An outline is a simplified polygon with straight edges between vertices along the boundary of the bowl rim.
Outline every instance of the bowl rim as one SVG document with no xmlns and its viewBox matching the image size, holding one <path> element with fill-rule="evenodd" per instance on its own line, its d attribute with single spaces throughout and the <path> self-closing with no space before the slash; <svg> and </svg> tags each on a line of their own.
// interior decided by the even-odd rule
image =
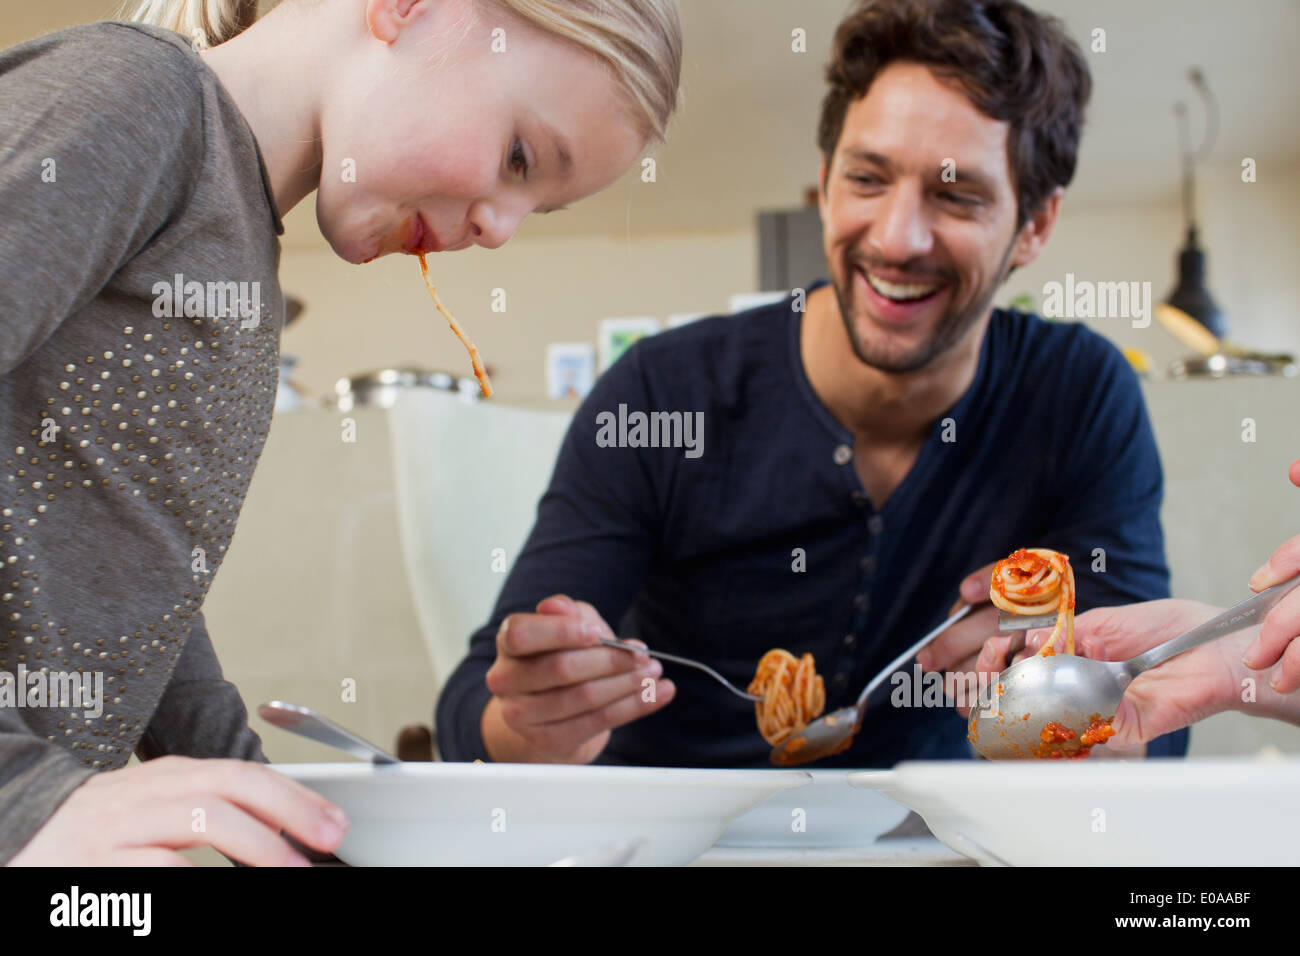
<svg viewBox="0 0 1300 956">
<path fill-rule="evenodd" d="M 270 768 L 300 781 L 343 781 L 373 777 L 456 780 L 485 778 L 501 781 L 576 783 L 602 783 L 610 785 L 661 786 L 667 787 L 708 785 L 715 788 L 753 790 L 784 790 L 805 786 L 813 781 L 812 773 L 802 770 L 607 766 L 544 764 L 444 762 L 411 762 L 389 765 L 379 765 L 359 761 L 345 762 L 271 763 Z"/>
</svg>

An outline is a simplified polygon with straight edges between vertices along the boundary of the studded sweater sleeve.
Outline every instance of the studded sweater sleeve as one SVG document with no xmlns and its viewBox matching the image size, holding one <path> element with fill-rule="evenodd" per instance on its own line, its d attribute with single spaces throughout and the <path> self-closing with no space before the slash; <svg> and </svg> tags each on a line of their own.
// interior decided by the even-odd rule
<svg viewBox="0 0 1300 956">
<path fill-rule="evenodd" d="M 277 305 L 278 219 L 268 205 L 252 133 L 182 37 L 138 25 L 101 22 L 58 32 L 0 52 L 0 409 L 0 806 L 0 864 L 9 861 L 93 772 L 123 767 L 131 754 L 183 753 L 265 759 L 234 688 L 224 681 L 198 611 L 202 594 L 190 587 L 190 553 L 201 544 L 214 568 L 243 498 L 273 401 L 276 323 L 266 322 L 237 339 L 210 315 L 160 318 L 154 286 L 180 276 L 210 288 L 246 280 Z M 98 709 L 54 703 L 54 679 L 102 680 Z"/>
<path fill-rule="evenodd" d="M 140 56 L 140 36 L 106 24 L 75 33 L 55 34 L 0 53 L 0 213 L 6 225 L 0 231 L 0 377 L 15 371 L 57 330 L 64 319 L 93 299 L 120 265 L 143 247 L 184 200 L 185 183 L 168 183 L 172 157 L 196 149 L 196 125 L 153 122 L 149 116 L 194 108 L 198 84 L 176 82 L 175 56 Z M 0 687 L 0 864 L 9 860 L 94 769 L 56 740 L 62 732 L 75 733 L 73 711 L 63 716 L 65 727 L 32 728 L 31 712 L 16 702 L 32 685 L 17 680 L 19 663 L 36 672 L 48 659 L 33 652 L 23 655 L 21 644 L 0 649 L 8 695 Z M 0 387 L 0 410 L 10 416 L 25 407 L 34 427 L 43 419 L 18 388 Z M 146 110 L 130 109 L 132 99 L 144 92 L 161 99 Z M 7 576 L 3 590 L 16 592 Z"/>
<path fill-rule="evenodd" d="M 265 762 L 260 739 L 249 726 L 246 708 L 235 686 L 225 680 L 201 614 L 196 614 L 179 661 L 137 749 L 137 755 L 144 760 L 166 755 L 180 755 L 199 758 L 232 758 Z"/>
</svg>

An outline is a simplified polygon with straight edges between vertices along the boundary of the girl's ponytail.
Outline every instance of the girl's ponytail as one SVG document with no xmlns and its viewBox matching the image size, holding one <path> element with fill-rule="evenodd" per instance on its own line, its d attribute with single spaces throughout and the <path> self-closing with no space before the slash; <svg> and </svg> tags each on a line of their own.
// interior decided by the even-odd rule
<svg viewBox="0 0 1300 956">
<path fill-rule="evenodd" d="M 251 25 L 257 18 L 257 0 L 131 0 L 123 10 L 122 19 L 151 25 L 175 31 L 189 37 L 198 46 L 215 46 L 230 39 Z"/>
</svg>

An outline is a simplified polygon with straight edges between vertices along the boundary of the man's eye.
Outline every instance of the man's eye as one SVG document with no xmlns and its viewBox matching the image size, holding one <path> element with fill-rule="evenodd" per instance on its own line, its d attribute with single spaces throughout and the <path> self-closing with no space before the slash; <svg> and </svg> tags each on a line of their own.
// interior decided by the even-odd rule
<svg viewBox="0 0 1300 956">
<path fill-rule="evenodd" d="M 979 204 L 980 200 L 974 197 L 968 196 L 947 191 L 939 194 L 940 198 L 958 205 L 969 206 L 974 206 Z"/>
<path fill-rule="evenodd" d="M 520 139 L 515 138 L 512 144 L 509 160 L 509 168 L 518 175 L 526 179 L 529 169 L 529 165 Z"/>
<path fill-rule="evenodd" d="M 849 173 L 848 178 L 857 183 L 864 185 L 876 185 L 880 182 L 876 177 L 869 174 Z"/>
</svg>

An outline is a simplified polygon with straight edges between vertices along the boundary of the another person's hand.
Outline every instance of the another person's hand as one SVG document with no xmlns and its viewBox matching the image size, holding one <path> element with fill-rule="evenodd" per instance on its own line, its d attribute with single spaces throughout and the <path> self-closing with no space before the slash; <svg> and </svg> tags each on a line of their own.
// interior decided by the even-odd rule
<svg viewBox="0 0 1300 956">
<path fill-rule="evenodd" d="M 512 614 L 504 620 L 497 634 L 497 657 L 485 680 L 493 695 L 483 713 L 481 728 L 485 746 L 494 761 L 588 763 L 596 759 L 606 746 L 612 729 L 658 711 L 675 697 L 675 687 L 671 680 L 659 680 L 663 665 L 643 653 L 633 653 L 599 644 L 599 638 L 615 636 L 592 605 L 559 595 L 542 600 L 533 614 Z"/>
<path fill-rule="evenodd" d="M 1111 723 L 1117 735 L 1108 742 L 1112 752 L 1141 745 L 1159 736 L 1181 729 L 1216 713 L 1230 710 L 1300 723 L 1300 695 L 1285 695 L 1260 685 L 1241 662 L 1242 652 L 1258 638 L 1258 628 L 1251 628 L 1211 642 L 1173 658 L 1139 676 L 1128 688 Z M 1222 609 L 1186 600 L 1166 599 L 1130 605 L 1095 609 L 1076 618 L 1076 652 L 1096 660 L 1126 660 L 1172 638 L 1216 615 Z M 990 640 L 981 653 L 976 670 L 992 675 L 1038 651 L 1051 631 L 1044 629 L 1029 633 L 1025 648 L 1007 662 L 1006 653 L 1013 636 L 1004 634 Z"/>
<path fill-rule="evenodd" d="M 1197 647 L 1139 675 L 1128 688 L 1111 723 L 1117 734 L 1108 743 L 1112 750 L 1146 743 L 1157 737 L 1189 726 L 1214 714 L 1231 709 L 1239 701 L 1242 650 L 1254 639 L 1254 628 Z M 1186 631 L 1216 615 L 1221 609 L 1194 601 L 1166 599 L 1125 606 L 1097 608 L 1076 618 L 1076 652 L 1092 659 L 1110 661 L 1127 660 Z M 1030 646 L 1035 650 L 1041 646 L 1046 634 L 1035 634 Z"/>
<path fill-rule="evenodd" d="M 281 830 L 310 848 L 329 854 L 339 846 L 349 826 L 342 810 L 309 788 L 260 764 L 235 760 L 197 759 L 171 756 L 92 776 L 74 790 L 8 865 L 18 866 L 162 866 L 191 864 L 178 850 L 206 845 L 243 864 L 269 866 L 306 866 L 311 864 L 282 837 Z"/>
<path fill-rule="evenodd" d="M 1245 653 L 1243 662 L 1254 671 L 1274 667 L 1267 682 L 1279 693 L 1293 693 L 1300 688 L 1300 589 L 1293 591 L 1274 607 L 1262 623 L 1258 640 Z M 1282 544 L 1266 563 L 1250 579 L 1249 586 L 1257 592 L 1289 580 L 1300 574 L 1300 535 Z M 1300 487 L 1300 459 L 1291 465 L 1290 480 Z"/>
</svg>

